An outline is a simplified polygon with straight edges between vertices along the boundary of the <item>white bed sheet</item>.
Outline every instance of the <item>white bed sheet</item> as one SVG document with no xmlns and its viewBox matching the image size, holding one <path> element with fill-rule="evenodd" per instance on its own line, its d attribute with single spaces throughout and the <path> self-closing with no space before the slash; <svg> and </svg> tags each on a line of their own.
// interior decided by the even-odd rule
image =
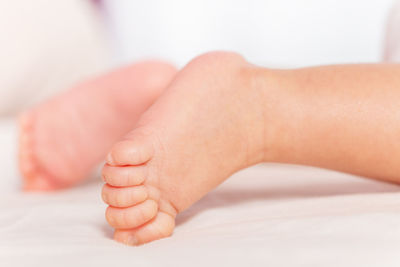
<svg viewBox="0 0 400 267">
<path fill-rule="evenodd" d="M 15 170 L 15 123 L 10 120 L 0 123 L 0 167 L 3 174 L 0 179 L 0 266 L 207 266 L 399 266 L 400 232 L 400 191 L 398 186 L 373 181 L 319 169 L 280 165 L 260 165 L 238 173 L 221 186 L 178 217 L 176 230 L 172 237 L 139 247 L 128 247 L 112 241 L 112 231 L 103 218 L 105 206 L 101 201 L 99 194 L 101 183 L 94 183 L 78 188 L 57 193 L 39 194 L 29 194 L 18 192 L 19 178 Z"/>
</svg>

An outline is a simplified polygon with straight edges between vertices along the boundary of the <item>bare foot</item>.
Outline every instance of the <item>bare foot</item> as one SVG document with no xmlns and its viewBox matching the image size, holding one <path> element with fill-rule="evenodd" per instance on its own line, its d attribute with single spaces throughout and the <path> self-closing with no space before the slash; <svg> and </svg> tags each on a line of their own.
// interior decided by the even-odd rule
<svg viewBox="0 0 400 267">
<path fill-rule="evenodd" d="M 110 225 L 116 229 L 114 237 L 117 241 L 132 245 L 138 245 L 169 236 L 173 232 L 176 215 L 193 204 L 235 172 L 263 160 L 264 115 L 262 99 L 260 91 L 252 89 L 251 81 L 248 70 L 254 68 L 236 54 L 215 52 L 201 56 L 189 63 L 176 77 L 171 85 L 149 110 L 144 113 L 135 129 L 127 135 L 125 139 L 115 144 L 108 156 L 102 175 L 107 184 L 103 188 L 102 197 L 109 206 L 106 212 L 106 218 Z"/>
<path fill-rule="evenodd" d="M 176 72 L 172 66 L 163 62 L 150 61 L 137 64 L 123 68 L 101 77 L 81 84 L 64 93 L 53 98 L 27 112 L 21 116 L 20 131 L 20 168 L 24 178 L 24 190 L 50 190 L 70 186 L 80 182 L 89 175 L 95 165 L 99 164 L 113 144 L 117 141 L 132 128 L 140 114 L 149 107 L 171 81 Z"/>
</svg>

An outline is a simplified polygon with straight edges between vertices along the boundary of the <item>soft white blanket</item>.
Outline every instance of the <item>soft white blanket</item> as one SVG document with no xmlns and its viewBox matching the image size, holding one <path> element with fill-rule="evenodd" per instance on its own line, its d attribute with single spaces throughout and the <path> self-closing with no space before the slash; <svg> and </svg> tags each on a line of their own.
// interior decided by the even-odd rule
<svg viewBox="0 0 400 267">
<path fill-rule="evenodd" d="M 41 194 L 23 193 L 18 190 L 19 178 L 15 171 L 15 125 L 13 121 L 1 121 L 0 128 L 0 158 L 2 174 L 0 178 L 0 266 L 206 266 L 386 266 L 399 266 L 400 228 L 400 187 L 329 171 L 295 166 L 275 165 L 260 165 L 238 173 L 187 211 L 179 215 L 176 230 L 172 237 L 139 247 L 127 247 L 112 241 L 112 230 L 103 219 L 105 206 L 101 201 L 99 192 L 102 184 L 97 182 L 64 192 Z"/>
</svg>

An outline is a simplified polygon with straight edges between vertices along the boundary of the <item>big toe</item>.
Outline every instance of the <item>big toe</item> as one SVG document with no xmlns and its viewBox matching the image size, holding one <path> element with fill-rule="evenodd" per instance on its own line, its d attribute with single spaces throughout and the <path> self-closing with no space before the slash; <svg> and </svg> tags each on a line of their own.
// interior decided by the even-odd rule
<svg viewBox="0 0 400 267">
<path fill-rule="evenodd" d="M 122 141 L 115 144 L 108 155 L 106 160 L 108 165 L 115 166 L 140 165 L 145 163 L 151 159 L 154 153 L 153 147 L 151 143 L 146 141 L 141 138 L 136 138 L 138 139 L 128 140 Z"/>
<path fill-rule="evenodd" d="M 140 245 L 159 239 L 171 236 L 173 232 L 175 225 L 175 221 L 174 217 L 169 214 L 161 211 L 157 213 L 156 217 L 147 223 L 141 226 L 134 229 L 126 230 L 116 230 L 114 234 L 114 239 L 119 242 L 129 245 L 135 246 Z"/>
</svg>

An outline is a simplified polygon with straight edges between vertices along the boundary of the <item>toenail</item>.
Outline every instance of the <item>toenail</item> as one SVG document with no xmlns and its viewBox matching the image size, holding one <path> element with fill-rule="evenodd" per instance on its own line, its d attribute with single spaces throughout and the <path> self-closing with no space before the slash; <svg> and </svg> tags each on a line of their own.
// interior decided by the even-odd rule
<svg viewBox="0 0 400 267">
<path fill-rule="evenodd" d="M 113 226 L 114 224 L 115 226 L 115 222 L 116 220 L 114 218 L 114 216 L 106 215 L 106 218 L 109 224 Z"/>
<path fill-rule="evenodd" d="M 138 245 L 138 241 L 136 237 L 133 234 L 132 236 L 128 236 L 128 237 L 125 241 L 126 244 L 131 246 L 135 246 Z"/>
<path fill-rule="evenodd" d="M 108 204 L 108 200 L 107 195 L 106 193 L 102 193 L 102 198 L 104 202 Z"/>
<path fill-rule="evenodd" d="M 114 165 L 114 161 L 112 156 L 110 152 L 107 156 L 106 160 L 109 165 Z"/>
</svg>

